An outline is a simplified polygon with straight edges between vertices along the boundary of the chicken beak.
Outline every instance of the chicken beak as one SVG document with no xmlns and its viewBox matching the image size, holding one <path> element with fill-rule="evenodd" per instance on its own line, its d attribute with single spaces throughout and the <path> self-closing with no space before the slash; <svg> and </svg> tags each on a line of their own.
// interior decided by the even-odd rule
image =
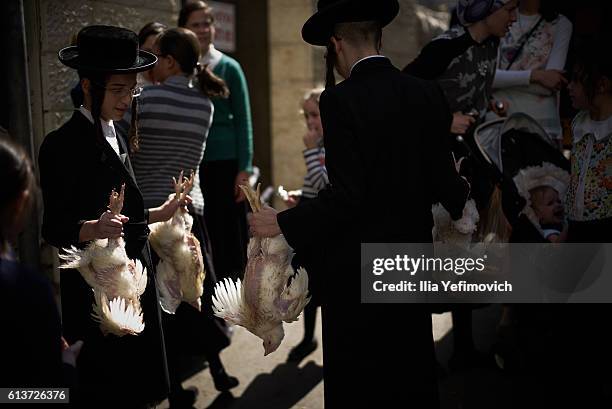
<svg viewBox="0 0 612 409">
<path fill-rule="evenodd" d="M 272 345 L 270 345 L 264 342 L 263 347 L 264 345 L 264 356 L 266 356 L 275 351 L 272 349 Z"/>
</svg>

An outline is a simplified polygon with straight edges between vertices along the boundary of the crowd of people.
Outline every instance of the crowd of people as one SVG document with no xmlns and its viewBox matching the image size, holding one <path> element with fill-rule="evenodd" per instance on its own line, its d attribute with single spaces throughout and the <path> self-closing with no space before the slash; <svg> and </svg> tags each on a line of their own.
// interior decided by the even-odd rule
<svg viewBox="0 0 612 409">
<path fill-rule="evenodd" d="M 211 313 L 210 300 L 217 280 L 240 277 L 247 262 L 247 238 L 283 235 L 295 252 L 293 267 L 307 267 L 312 299 L 304 311 L 304 337 L 287 358 L 298 363 L 319 346 L 314 334 L 317 310 L 321 306 L 326 407 L 438 407 L 437 367 L 432 334 L 431 305 L 360 303 L 360 243 L 432 243 L 432 205 L 440 203 L 455 221 L 461 218 L 467 201 L 473 198 L 481 220 L 472 241 L 606 243 L 612 236 L 612 56 L 604 51 L 607 38 L 581 45 L 568 65 L 573 26 L 552 0 L 459 0 L 449 30 L 429 42 L 412 62 L 399 70 L 381 53 L 382 29 L 398 15 L 399 1 L 319 0 L 316 13 L 302 26 L 302 38 L 311 45 L 326 47 L 326 87 L 309 90 L 300 102 L 306 125 L 303 156 L 307 172 L 300 194 L 286 195 L 284 212 L 268 207 L 251 214 L 239 185 L 247 184 L 253 168 L 253 140 L 247 83 L 239 62 L 214 47 L 215 25 L 212 9 L 203 1 L 188 1 L 179 13 L 177 28 L 149 22 L 138 34 L 121 27 L 87 26 L 80 31 L 73 44 L 59 51 L 59 62 L 77 71 L 80 83 L 70 92 L 76 107 L 71 119 L 45 137 L 37 160 L 44 207 L 42 239 L 57 248 L 84 247 L 90 240 L 124 238 L 127 255 L 147 268 L 148 282 L 141 299 L 145 328 L 138 336 L 104 335 L 90 314 L 95 295 L 76 269 L 61 270 L 61 318 L 46 279 L 18 263 L 10 245 L 22 227 L 38 187 L 31 161 L 20 148 L 0 138 L 0 171 L 5 184 L 0 193 L 0 298 L 2 310 L 19 309 L 18 321 L 3 312 L 1 324 L 15 336 L 3 349 L 16 348 L 0 375 L 0 386 L 68 386 L 74 407 L 150 407 L 168 397 L 171 409 L 191 407 L 197 399 L 197 390 L 182 388 L 179 360 L 181 353 L 205 354 L 216 389 L 223 392 L 238 386 L 238 380 L 226 372 L 219 353 L 230 344 L 232 329 Z M 501 368 L 527 371 L 520 381 L 527 390 L 537 375 L 544 379 L 536 401 L 599 407 L 605 394 L 595 363 L 611 363 L 598 355 L 606 345 L 595 333 L 596 321 L 606 317 L 606 306 L 503 306 L 494 353 Z M 201 312 L 183 303 L 173 315 L 161 310 L 154 272 L 159 258 L 148 244 L 149 224 L 168 220 L 180 209 L 194 216 L 193 231 L 201 246 L 206 273 Z M 454 351 L 449 367 L 458 370 L 486 364 L 489 356 L 473 346 L 471 306 L 448 306 L 453 315 Z M 482 146 L 480 137 L 487 132 L 513 136 L 501 160 Z M 172 179 L 182 171 L 194 171 L 193 189 L 183 201 L 173 194 Z M 561 91 L 566 88 L 577 114 L 565 131 L 560 115 Z M 108 193 L 126 186 L 122 214 L 107 211 Z M 408 325 L 409 331 L 388 332 L 398 325 Z"/>
</svg>

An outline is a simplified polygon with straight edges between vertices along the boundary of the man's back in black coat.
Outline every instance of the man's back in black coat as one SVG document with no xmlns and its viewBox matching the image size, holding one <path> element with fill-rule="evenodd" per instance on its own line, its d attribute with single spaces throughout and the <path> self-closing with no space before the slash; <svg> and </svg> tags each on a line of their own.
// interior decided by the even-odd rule
<svg viewBox="0 0 612 409">
<path fill-rule="evenodd" d="M 289 244 L 298 252 L 318 246 L 325 254 L 323 321 L 326 408 L 334 408 L 352 404 L 372 404 L 397 407 L 413 404 L 420 408 L 437 407 L 434 355 L 430 315 L 424 306 L 404 304 L 360 304 L 360 242 L 407 242 L 430 243 L 432 225 L 431 204 L 436 201 L 442 202 L 454 218 L 460 217 L 468 192 L 468 184 L 458 176 L 454 168 L 447 137 L 451 116 L 441 91 L 436 85 L 401 74 L 385 57 L 374 57 L 358 62 L 347 80 L 321 94 L 320 107 L 325 138 L 326 160 L 331 186 L 321 192 L 318 198 L 305 205 L 280 213 L 277 220 Z"/>
</svg>

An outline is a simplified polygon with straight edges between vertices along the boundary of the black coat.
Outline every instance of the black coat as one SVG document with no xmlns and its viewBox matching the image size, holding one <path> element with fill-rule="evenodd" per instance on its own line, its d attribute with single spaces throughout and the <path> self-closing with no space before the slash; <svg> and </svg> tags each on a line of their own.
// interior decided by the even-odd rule
<svg viewBox="0 0 612 409">
<path fill-rule="evenodd" d="M 460 217 L 468 192 L 467 184 L 455 172 L 447 137 L 452 117 L 438 85 L 402 74 L 385 58 L 371 58 L 356 64 L 349 79 L 322 94 L 320 102 L 330 186 L 319 193 L 318 199 L 278 214 L 279 225 L 288 242 L 298 252 L 319 247 L 324 253 L 323 331 L 326 408 L 353 407 L 408 407 L 428 408 L 438 406 L 431 318 L 426 306 L 413 304 L 360 304 L 360 242 L 405 242 L 432 243 L 432 221 L 431 207 L 433 202 L 441 201 L 455 219 Z"/>
<path fill-rule="evenodd" d="M 81 339 L 84 345 L 77 363 L 83 400 L 102 405 L 120 401 L 124 405 L 134 405 L 164 398 L 169 387 L 163 335 L 160 324 L 160 311 L 149 247 L 147 243 L 148 232 L 142 195 L 135 181 L 128 156 L 123 155 L 124 163 L 106 141 L 97 141 L 93 124 L 77 110 L 70 120 L 57 130 L 47 135 L 40 149 L 39 164 L 44 203 L 42 234 L 46 241 L 59 249 L 78 244 L 79 231 L 84 221 L 98 219 L 106 209 L 111 191 L 125 183 L 125 199 L 122 213 L 130 218 L 124 229 L 127 255 L 133 259 L 138 258 L 147 269 L 148 283 L 141 300 L 145 324 L 145 330 L 137 336 L 104 336 L 96 322 L 91 317 L 93 293 L 77 270 L 61 270 L 61 285 L 63 332 L 69 344 Z M 118 138 L 124 153 L 127 149 L 124 140 Z"/>
</svg>

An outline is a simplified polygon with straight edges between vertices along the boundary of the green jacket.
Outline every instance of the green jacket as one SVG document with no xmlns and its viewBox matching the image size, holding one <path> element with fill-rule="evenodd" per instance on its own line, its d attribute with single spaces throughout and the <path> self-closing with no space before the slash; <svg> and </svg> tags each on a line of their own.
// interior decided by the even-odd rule
<svg viewBox="0 0 612 409">
<path fill-rule="evenodd" d="M 232 58 L 224 54 L 214 69 L 214 73 L 225 81 L 230 91 L 229 98 L 213 98 L 214 114 L 212 124 L 209 133 L 203 160 L 208 161 L 234 159 L 238 161 L 239 171 L 252 171 L 253 148 L 253 140 L 249 96 L 245 76 L 238 62 Z"/>
</svg>

